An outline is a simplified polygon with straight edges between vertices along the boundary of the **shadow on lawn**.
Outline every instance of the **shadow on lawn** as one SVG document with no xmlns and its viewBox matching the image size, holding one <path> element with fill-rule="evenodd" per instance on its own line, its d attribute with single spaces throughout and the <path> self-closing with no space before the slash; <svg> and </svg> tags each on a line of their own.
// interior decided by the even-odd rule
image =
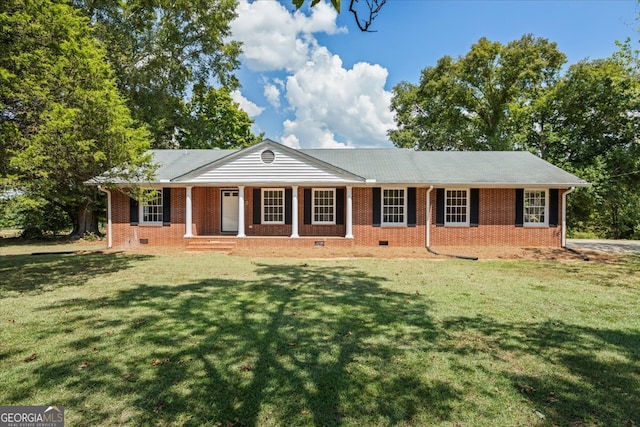
<svg viewBox="0 0 640 427">
<path fill-rule="evenodd" d="M 473 406 L 464 387 L 474 387 L 473 383 L 432 379 L 422 374 L 435 354 L 451 358 L 447 369 L 472 371 L 465 376 L 490 384 L 495 377 L 507 383 L 544 415 L 548 423 L 560 425 L 636 425 L 640 420 L 640 337 L 637 333 L 568 325 L 555 322 L 509 323 L 488 318 L 454 317 L 436 325 L 430 315 L 432 308 L 428 297 L 390 291 L 382 287 L 387 279 L 370 275 L 358 268 L 254 264 L 257 279 L 231 280 L 216 278 L 178 285 L 142 284 L 106 298 L 68 300 L 52 309 L 70 312 L 64 327 L 88 332 L 67 345 L 71 349 L 54 362 L 33 369 L 38 381 L 12 391 L 10 402 L 24 401 L 34 389 L 67 389 L 69 398 L 63 404 L 77 415 L 80 425 L 134 424 L 139 425 L 339 425 L 343 423 L 370 425 L 428 425 L 454 422 L 460 406 Z M 118 410 L 96 401 L 92 394 L 101 392 L 109 402 L 122 402 Z M 542 371 L 515 365 L 539 358 Z M 41 331 L 43 338 L 60 334 L 60 324 Z"/>
<path fill-rule="evenodd" d="M 53 290 L 63 286 L 72 286 L 84 284 L 93 277 L 130 268 L 133 263 L 149 257 L 140 255 L 126 256 L 120 256 L 116 254 L 53 254 L 36 256 L 28 255 L 9 255 L 0 257 L 0 299 L 14 294 L 27 292 L 36 293 Z"/>
<path fill-rule="evenodd" d="M 624 331 L 572 325 L 551 321 L 535 323 L 504 323 L 485 318 L 458 317 L 445 322 L 444 326 L 450 337 L 460 331 L 475 338 L 476 344 L 460 348 L 450 339 L 448 351 L 470 355 L 488 354 L 499 364 L 505 364 L 506 368 L 490 374 L 507 377 L 514 388 L 554 425 L 569 425 L 574 426 L 603 425 L 635 426 L 640 424 L 640 334 L 636 331 Z M 552 371 L 535 372 L 535 368 L 520 366 L 525 356 L 544 359 L 547 371 L 550 365 L 559 369 Z M 475 369 L 484 369 L 478 364 Z"/>
<path fill-rule="evenodd" d="M 436 339 L 435 328 L 428 314 L 429 304 L 425 297 L 391 292 L 381 288 L 384 278 L 371 276 L 358 269 L 324 267 L 258 265 L 254 266 L 259 280 L 242 281 L 215 279 L 180 285 L 140 285 L 107 299 L 67 301 L 62 308 L 71 311 L 80 308 L 89 315 L 78 318 L 73 328 L 93 328 L 91 337 L 70 344 L 77 349 L 93 346 L 98 349 L 93 357 L 83 353 L 37 369 L 40 388 L 63 383 L 73 397 L 65 406 L 80 414 L 81 424 L 115 423 L 201 425 L 220 422 L 224 425 L 339 425 L 345 416 L 371 423 L 390 425 L 411 421 L 417 414 L 441 421 L 448 419 L 451 412 L 450 402 L 461 399 L 460 392 L 444 382 L 424 379 L 415 367 L 402 363 L 402 357 Z M 119 398 L 135 409 L 131 420 L 113 419 L 113 409 L 87 404 L 87 397 L 96 390 L 106 391 L 113 399 Z M 119 348 L 116 357 L 100 356 L 102 346 Z M 103 316 L 95 315 L 106 307 L 122 316 Z M 20 401 L 28 391 L 16 390 L 11 400 Z M 80 373 L 77 367 L 86 356 L 89 367 Z"/>
</svg>

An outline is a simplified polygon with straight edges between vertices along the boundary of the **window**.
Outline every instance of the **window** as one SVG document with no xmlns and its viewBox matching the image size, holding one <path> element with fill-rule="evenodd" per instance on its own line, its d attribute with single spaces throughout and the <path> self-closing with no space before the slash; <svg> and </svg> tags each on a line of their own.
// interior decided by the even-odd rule
<svg viewBox="0 0 640 427">
<path fill-rule="evenodd" d="M 382 200 L 382 221 L 383 225 L 403 225 L 405 222 L 406 202 L 405 189 L 383 189 Z"/>
<path fill-rule="evenodd" d="M 445 225 L 469 225 L 469 203 L 468 190 L 464 189 L 447 190 L 445 192 Z"/>
<path fill-rule="evenodd" d="M 161 224 L 163 221 L 163 194 L 161 190 L 157 190 L 149 195 L 149 199 L 144 202 L 140 204 L 142 223 L 153 224 Z"/>
<path fill-rule="evenodd" d="M 285 210 L 284 201 L 284 189 L 262 189 L 262 224 L 284 224 L 284 214 Z"/>
<path fill-rule="evenodd" d="M 546 225 L 547 221 L 547 190 L 524 190 L 524 225 L 534 226 L 537 225 Z"/>
<path fill-rule="evenodd" d="M 312 206 L 313 217 L 312 224 L 335 224 L 335 189 L 313 189 L 313 208 Z"/>
</svg>

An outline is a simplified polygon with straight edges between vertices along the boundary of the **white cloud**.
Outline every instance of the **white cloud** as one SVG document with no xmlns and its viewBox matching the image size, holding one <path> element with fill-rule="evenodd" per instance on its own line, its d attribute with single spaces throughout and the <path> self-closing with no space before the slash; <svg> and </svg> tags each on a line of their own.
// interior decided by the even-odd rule
<svg viewBox="0 0 640 427">
<path fill-rule="evenodd" d="M 276 108 L 280 108 L 280 89 L 275 85 L 270 83 L 266 83 L 264 87 L 264 95 L 272 106 Z"/>
<path fill-rule="evenodd" d="M 260 115 L 264 110 L 264 108 L 259 106 L 251 101 L 244 97 L 239 90 L 235 90 L 230 93 L 231 98 L 237 103 L 239 104 L 240 108 L 248 114 L 252 118 Z"/>
<path fill-rule="evenodd" d="M 293 148 L 348 148 L 347 144 L 336 141 L 334 133 L 326 126 L 319 126 L 317 122 L 312 120 L 285 120 L 284 124 L 284 133 L 281 139 L 282 143 Z M 306 143 L 301 144 L 301 140 Z"/>
<path fill-rule="evenodd" d="M 307 16 L 299 11 L 292 13 L 278 2 L 270 0 L 249 3 L 245 0 L 241 0 L 238 7 L 238 16 L 230 26 L 235 39 L 243 42 L 242 62 L 252 71 L 271 72 L 286 72 L 286 82 L 275 78 L 256 78 L 263 86 L 263 95 L 272 107 L 278 108 L 286 99 L 285 112 L 292 111 L 293 115 L 283 121 L 280 139 L 283 144 L 297 148 L 323 147 L 328 148 L 391 146 L 386 134 L 387 130 L 395 126 L 392 114 L 389 109 L 392 94 L 384 89 L 388 75 L 387 70 L 378 64 L 357 63 L 350 69 L 344 68 L 341 58 L 318 44 L 313 34 L 321 32 L 331 34 L 346 31 L 336 25 L 336 11 L 329 4 L 322 2 L 311 9 L 311 15 Z"/>
<path fill-rule="evenodd" d="M 293 14 L 277 1 L 269 0 L 249 3 L 243 0 L 238 5 L 237 11 L 238 16 L 231 24 L 231 30 L 234 39 L 242 42 L 243 61 L 246 66 L 255 71 L 285 70 L 292 70 L 296 69 L 304 64 L 315 44 L 315 40 L 310 34 L 320 32 L 331 34 L 346 31 L 336 25 L 337 12 L 329 5 L 323 2 L 316 5 L 312 10 L 311 15 L 307 16 L 298 10 Z"/>
<path fill-rule="evenodd" d="M 392 94 L 384 89 L 388 73 L 382 66 L 363 63 L 357 63 L 350 69 L 345 69 L 340 58 L 322 47 L 315 50 L 311 59 L 300 69 L 288 78 L 286 86 L 287 92 L 286 97 L 291 107 L 295 112 L 295 125 L 284 123 L 284 137 L 296 134 L 303 147 L 316 146 L 357 146 L 361 147 L 390 146 L 386 133 L 394 124 L 393 116 L 389 108 Z"/>
</svg>

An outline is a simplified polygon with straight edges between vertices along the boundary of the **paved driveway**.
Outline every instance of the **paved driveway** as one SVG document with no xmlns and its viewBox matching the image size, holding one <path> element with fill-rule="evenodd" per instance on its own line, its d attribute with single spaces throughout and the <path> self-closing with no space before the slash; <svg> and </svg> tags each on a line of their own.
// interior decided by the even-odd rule
<svg viewBox="0 0 640 427">
<path fill-rule="evenodd" d="M 567 246 L 579 250 L 590 250 L 614 253 L 640 253 L 640 241 L 636 240 L 607 240 L 585 239 L 567 239 Z"/>
</svg>

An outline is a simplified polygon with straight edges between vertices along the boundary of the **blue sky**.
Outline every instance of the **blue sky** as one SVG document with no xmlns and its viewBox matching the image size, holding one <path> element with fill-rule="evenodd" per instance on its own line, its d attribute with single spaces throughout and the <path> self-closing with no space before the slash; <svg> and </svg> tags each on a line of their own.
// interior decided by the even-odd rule
<svg viewBox="0 0 640 427">
<path fill-rule="evenodd" d="M 289 0 L 264 0 L 254 1 L 240 0 L 237 19 L 231 24 L 234 38 L 243 42 L 242 68 L 237 73 L 243 88 L 234 97 L 255 121 L 255 131 L 265 132 L 266 137 L 293 147 L 309 148 L 350 147 L 391 147 L 385 132 L 394 126 L 389 106 L 392 88 L 401 81 L 418 83 L 421 70 L 434 64 L 445 54 L 455 57 L 466 54 L 480 37 L 507 43 L 529 33 L 557 43 L 559 50 L 568 56 L 568 66 L 581 60 L 607 57 L 617 49 L 614 41 L 631 37 L 637 48 L 640 6 L 637 0 L 389 0 L 372 26 L 375 33 L 361 33 L 346 9 L 347 0 L 343 0 L 343 11 L 338 15 L 327 3 L 295 12 Z"/>
</svg>

